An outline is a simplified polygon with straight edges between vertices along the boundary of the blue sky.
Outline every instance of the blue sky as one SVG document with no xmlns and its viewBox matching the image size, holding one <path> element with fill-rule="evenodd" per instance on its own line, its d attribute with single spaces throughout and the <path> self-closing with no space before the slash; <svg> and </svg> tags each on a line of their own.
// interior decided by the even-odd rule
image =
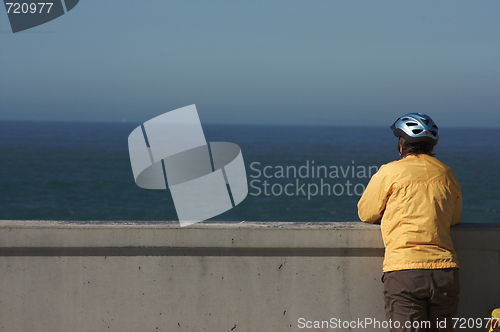
<svg viewBox="0 0 500 332">
<path fill-rule="evenodd" d="M 441 126 L 500 126 L 500 1 L 230 1 L 145 1 L 114 0 L 100 1 L 82 0 L 72 11 L 55 20 L 29 30 L 12 34 L 5 10 L 0 13 L 0 120 L 111 121 L 143 122 L 162 113 L 195 103 L 203 123 L 367 125 L 389 125 L 401 114 L 418 111 L 429 114 Z"/>
</svg>

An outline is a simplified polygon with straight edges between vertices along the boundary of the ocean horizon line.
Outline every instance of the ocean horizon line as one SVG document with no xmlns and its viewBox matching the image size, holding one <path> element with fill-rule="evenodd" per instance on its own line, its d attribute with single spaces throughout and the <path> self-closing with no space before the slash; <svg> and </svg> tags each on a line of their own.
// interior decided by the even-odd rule
<svg viewBox="0 0 500 332">
<path fill-rule="evenodd" d="M 382 128 L 389 127 L 389 125 L 374 125 L 342 124 L 317 124 L 313 123 L 309 124 L 285 123 L 252 123 L 230 122 L 203 122 L 203 125 L 213 126 L 242 126 L 265 127 L 321 127 L 344 128 Z M 105 120 L 101 121 L 95 120 L 44 120 L 36 119 L 38 120 L 15 119 L 0 119 L 0 123 L 11 123 L 22 124 L 20 123 L 35 124 L 50 123 L 57 124 L 61 123 L 72 124 L 94 124 L 98 125 L 103 124 L 114 124 L 119 125 L 123 124 L 140 125 L 144 122 L 134 121 L 113 121 Z M 500 125 L 496 126 L 484 126 L 472 125 L 468 126 L 458 125 L 444 125 L 440 124 L 439 129 L 500 129 Z"/>
</svg>

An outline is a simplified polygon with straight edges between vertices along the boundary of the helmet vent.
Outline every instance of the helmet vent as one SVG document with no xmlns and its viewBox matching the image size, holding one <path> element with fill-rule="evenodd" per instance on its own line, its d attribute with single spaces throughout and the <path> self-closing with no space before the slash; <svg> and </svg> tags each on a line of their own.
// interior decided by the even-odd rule
<svg viewBox="0 0 500 332">
<path fill-rule="evenodd" d="M 415 134 L 418 134 L 422 132 L 424 130 L 420 129 L 415 129 L 411 131 Z"/>
<path fill-rule="evenodd" d="M 416 126 L 419 124 L 412 122 L 407 122 L 406 125 L 409 126 Z"/>
<path fill-rule="evenodd" d="M 405 121 L 409 120 L 410 119 L 406 117 L 400 120 Z"/>
<path fill-rule="evenodd" d="M 437 136 L 437 132 L 435 131 L 429 131 L 435 136 Z"/>
<path fill-rule="evenodd" d="M 427 126 L 429 123 L 429 119 L 422 119 L 422 120 Z"/>
</svg>

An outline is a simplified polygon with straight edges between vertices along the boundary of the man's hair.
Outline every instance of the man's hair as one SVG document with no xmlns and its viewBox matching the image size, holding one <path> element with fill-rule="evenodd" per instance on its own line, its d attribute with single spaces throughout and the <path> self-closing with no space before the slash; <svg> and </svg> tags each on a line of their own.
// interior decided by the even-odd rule
<svg viewBox="0 0 500 332">
<path fill-rule="evenodd" d="M 398 153 L 400 151 L 400 147 L 402 147 L 402 151 L 401 156 L 403 158 L 410 154 L 417 155 L 422 154 L 426 154 L 432 156 L 436 155 L 433 152 L 434 145 L 431 144 L 427 142 L 409 143 L 402 137 L 399 137 L 397 149 L 398 149 Z"/>
</svg>

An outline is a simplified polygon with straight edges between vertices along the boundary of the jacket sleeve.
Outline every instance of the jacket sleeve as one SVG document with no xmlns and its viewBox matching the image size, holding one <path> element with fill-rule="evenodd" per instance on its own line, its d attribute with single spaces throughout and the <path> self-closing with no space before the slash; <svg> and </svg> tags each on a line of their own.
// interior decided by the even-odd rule
<svg viewBox="0 0 500 332">
<path fill-rule="evenodd" d="M 376 223 L 381 220 L 384 211 L 386 206 L 387 200 L 390 195 L 390 188 L 387 188 L 385 172 L 384 171 L 384 166 L 382 166 L 377 173 L 373 175 L 357 205 L 358 209 L 358 215 L 361 221 L 369 223 Z"/>
</svg>

